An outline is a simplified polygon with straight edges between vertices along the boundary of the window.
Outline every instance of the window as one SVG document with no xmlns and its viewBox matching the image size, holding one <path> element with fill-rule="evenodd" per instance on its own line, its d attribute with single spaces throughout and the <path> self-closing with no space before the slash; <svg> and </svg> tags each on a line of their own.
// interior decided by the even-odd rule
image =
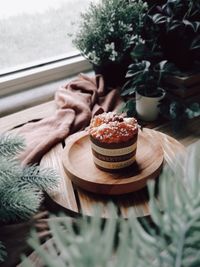
<svg viewBox="0 0 200 267">
<path fill-rule="evenodd" d="M 2 2 L 0 13 L 0 95 L 6 92 L 11 92 L 16 89 L 16 83 L 19 78 L 32 75 L 38 73 L 32 80 L 39 81 L 43 77 L 54 79 L 59 78 L 62 72 L 60 68 L 64 66 L 63 73 L 66 77 L 67 70 L 70 73 L 68 64 L 72 64 L 74 69 L 81 71 L 82 68 L 89 68 L 89 64 L 82 59 L 81 57 L 77 58 L 78 52 L 74 47 L 70 36 L 76 29 L 78 20 L 80 16 L 80 12 L 86 8 L 91 0 L 16 0 L 7 0 Z M 57 76 L 52 76 L 52 69 L 57 71 Z M 42 76 L 38 79 L 38 75 L 43 72 Z M 15 86 L 14 90 L 11 88 L 13 83 Z M 11 86 L 8 83 L 13 79 Z M 46 65 L 48 62 L 52 66 Z M 33 66 L 38 68 L 33 70 Z M 99 0 L 93 0 L 94 2 Z"/>
</svg>

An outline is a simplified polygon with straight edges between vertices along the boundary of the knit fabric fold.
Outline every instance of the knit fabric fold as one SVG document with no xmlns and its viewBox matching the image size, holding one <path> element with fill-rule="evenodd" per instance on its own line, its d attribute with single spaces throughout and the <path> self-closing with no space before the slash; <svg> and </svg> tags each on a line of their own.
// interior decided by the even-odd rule
<svg viewBox="0 0 200 267">
<path fill-rule="evenodd" d="M 48 118 L 45 118 L 37 122 L 30 122 L 18 129 L 17 133 L 24 137 L 26 142 L 26 148 L 20 156 L 23 165 L 37 163 L 41 160 L 42 156 L 50 150 L 55 145 L 63 140 L 69 135 L 77 131 L 84 129 L 89 123 L 92 117 L 97 114 L 110 111 L 116 109 L 121 101 L 118 90 L 114 89 L 108 90 L 110 91 L 105 90 L 103 76 L 99 75 L 93 77 L 89 77 L 81 73 L 77 78 L 65 85 L 60 87 L 55 94 L 55 101 L 57 108 L 57 110 L 54 115 Z"/>
</svg>

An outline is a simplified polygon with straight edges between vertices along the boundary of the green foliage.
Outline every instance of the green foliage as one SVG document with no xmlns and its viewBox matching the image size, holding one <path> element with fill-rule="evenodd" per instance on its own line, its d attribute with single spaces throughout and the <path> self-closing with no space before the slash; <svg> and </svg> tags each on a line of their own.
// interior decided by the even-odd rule
<svg viewBox="0 0 200 267">
<path fill-rule="evenodd" d="M 141 93 L 142 95 L 147 96 L 153 97 L 158 96 L 161 92 L 159 87 L 161 83 L 164 74 L 168 73 L 167 72 L 168 67 L 169 63 L 166 61 L 162 61 L 155 65 L 151 63 L 152 62 L 145 60 L 141 60 L 143 61 L 137 61 L 129 66 L 128 71 L 126 75 L 126 77 L 128 80 L 123 87 L 121 95 L 124 96 L 128 95 L 132 95 L 137 91 Z"/>
<path fill-rule="evenodd" d="M 136 104 L 134 100 L 132 99 L 130 99 L 128 100 L 122 104 L 122 105 L 119 110 L 119 113 L 126 113 L 127 117 L 135 117 L 136 115 Z"/>
<path fill-rule="evenodd" d="M 8 156 L 13 156 L 17 154 L 19 152 L 24 148 L 24 144 L 23 139 L 18 136 L 14 138 L 12 136 L 8 135 L 2 135 L 0 139 L 0 155 L 5 157 Z"/>
<path fill-rule="evenodd" d="M 5 248 L 1 241 L 0 242 L 0 263 L 3 262 L 7 254 L 5 250 Z"/>
<path fill-rule="evenodd" d="M 121 96 L 134 96 L 136 91 L 145 96 L 159 96 L 159 87 L 165 89 L 167 77 L 164 79 L 166 74 L 175 75 L 182 75 L 188 71 L 191 73 L 198 71 L 200 59 L 200 1 L 188 0 L 167 0 L 165 4 L 159 6 L 155 3 L 154 7 L 148 10 L 143 20 L 144 24 L 141 33 L 142 39 L 140 38 L 133 48 L 131 53 L 133 62 L 129 67 L 126 77 L 127 81 L 124 85 L 121 91 Z M 177 130 L 181 130 L 183 124 L 185 119 L 197 116 L 200 113 L 198 103 L 194 103 L 189 106 L 175 100 L 171 98 L 162 100 L 160 107 L 163 115 L 171 120 L 173 129 Z M 129 113 L 133 113 L 133 106 L 129 100 L 124 109 Z"/>
<path fill-rule="evenodd" d="M 193 147 L 186 158 L 181 157 L 176 161 L 171 170 L 166 170 L 161 178 L 164 178 L 159 185 L 159 191 L 161 192 L 159 195 L 159 205 L 154 196 L 154 185 L 149 185 L 151 216 L 159 231 L 155 234 L 154 239 L 156 242 L 156 249 L 154 255 L 158 262 L 155 266 L 159 266 L 162 262 L 163 266 L 199 266 L 200 262 L 199 251 L 200 247 L 199 242 L 200 234 L 199 236 L 200 224 L 200 209 L 199 211 L 200 198 L 198 193 L 198 189 L 200 185 L 200 172 L 199 163 L 200 157 L 199 153 L 200 149 L 200 142 L 199 142 L 193 146 Z M 146 249 L 144 245 L 144 254 Z"/>
<path fill-rule="evenodd" d="M 18 221 L 21 219 L 25 220 L 29 219 L 32 215 L 36 213 L 38 209 L 42 199 L 42 192 L 40 191 L 35 187 L 29 185 L 25 183 L 26 184 L 20 184 L 18 185 L 17 181 L 10 183 L 1 187 L 0 194 L 0 200 L 1 204 L 0 211 L 0 217 L 2 222 Z"/>
<path fill-rule="evenodd" d="M 47 189 L 50 190 L 54 189 L 56 186 L 58 182 L 59 177 L 58 176 L 55 172 L 55 171 L 51 169 L 43 168 L 36 166 L 27 166 L 29 167 L 24 167 L 20 176 L 19 179 L 22 183 L 25 182 L 29 184 L 33 185 L 37 187 L 41 190 L 46 191 Z"/>
<path fill-rule="evenodd" d="M 200 182 L 200 142 L 198 142 L 188 152 L 186 157 L 180 156 L 173 164 L 171 170 L 169 167 L 165 168 L 160 178 L 159 187 L 159 199 L 155 199 L 155 182 L 151 181 L 148 186 L 150 197 L 150 212 L 154 225 L 149 223 L 144 219 L 141 224 L 132 214 L 128 220 L 116 217 L 115 209 L 111 206 L 111 218 L 103 222 L 98 216 L 80 219 L 74 227 L 68 217 L 57 218 L 51 221 L 50 226 L 53 237 L 52 242 L 47 243 L 47 250 L 40 246 L 40 242 L 35 232 L 28 243 L 33 247 L 45 266 L 94 267 L 147 267 L 196 267 L 200 266 L 200 203 L 200 196 L 199 192 Z M 25 258 L 23 262 L 22 266 L 34 266 L 29 259 Z"/>
<path fill-rule="evenodd" d="M 74 38 L 74 43 L 75 45 L 89 61 L 96 65 L 111 61 L 120 61 L 133 45 L 138 41 L 140 32 L 143 25 L 143 16 L 147 9 L 147 4 L 140 0 L 136 1 L 112 0 L 102 0 L 97 3 L 91 3 L 86 12 L 81 14 L 79 29 Z"/>
<path fill-rule="evenodd" d="M 187 27 L 194 32 L 198 33 L 200 29 L 199 14 L 200 16 L 200 2 L 199 0 L 193 1 L 195 0 L 168 0 L 167 3 L 160 7 L 158 9 L 159 12 L 153 15 L 152 18 L 154 23 L 158 25 L 163 25 L 168 32 L 170 31 L 179 30 L 182 26 Z"/>
<path fill-rule="evenodd" d="M 165 58 L 176 64 L 179 68 L 183 69 L 187 69 L 193 66 L 195 61 L 200 62 L 200 0 L 168 0 L 165 4 L 156 8 L 156 12 L 148 15 L 146 25 L 148 29 L 146 30 L 150 32 L 151 38 L 158 48 L 160 46 Z"/>
<path fill-rule="evenodd" d="M 12 222 L 20 220 L 26 220 L 30 218 L 38 209 L 42 199 L 42 190 L 52 189 L 57 185 L 58 181 L 58 176 L 53 170 L 39 168 L 38 166 L 28 166 L 22 167 L 18 161 L 13 157 L 24 147 L 22 140 L 18 137 L 4 136 L 0 136 L 0 160 L 1 164 L 0 169 L 0 222 Z"/>
</svg>

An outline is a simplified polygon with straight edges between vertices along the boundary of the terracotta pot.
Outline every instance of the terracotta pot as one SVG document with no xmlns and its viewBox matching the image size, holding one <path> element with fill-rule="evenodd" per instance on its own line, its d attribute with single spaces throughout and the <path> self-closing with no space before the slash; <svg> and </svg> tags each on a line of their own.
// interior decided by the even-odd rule
<svg viewBox="0 0 200 267">
<path fill-rule="evenodd" d="M 137 92 L 136 93 L 136 111 L 138 115 L 138 119 L 139 118 L 145 121 L 153 121 L 157 119 L 159 112 L 159 107 L 158 107 L 160 100 L 162 100 L 163 99 L 165 95 L 165 91 L 163 89 L 159 89 L 160 93 L 160 95 L 156 97 L 152 97 L 144 96 Z"/>
</svg>

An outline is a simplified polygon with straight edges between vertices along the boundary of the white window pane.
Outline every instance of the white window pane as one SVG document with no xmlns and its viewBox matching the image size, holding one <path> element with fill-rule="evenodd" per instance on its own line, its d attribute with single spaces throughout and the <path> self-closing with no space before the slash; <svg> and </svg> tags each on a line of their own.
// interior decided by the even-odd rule
<svg viewBox="0 0 200 267">
<path fill-rule="evenodd" d="M 91 0 L 5 0 L 0 0 L 0 74 L 11 70 L 33 65 L 54 59 L 58 57 L 62 57 L 75 52 L 75 48 L 68 34 L 73 32 L 76 27 L 76 22 L 80 16 L 80 12 L 86 8 Z"/>
</svg>

